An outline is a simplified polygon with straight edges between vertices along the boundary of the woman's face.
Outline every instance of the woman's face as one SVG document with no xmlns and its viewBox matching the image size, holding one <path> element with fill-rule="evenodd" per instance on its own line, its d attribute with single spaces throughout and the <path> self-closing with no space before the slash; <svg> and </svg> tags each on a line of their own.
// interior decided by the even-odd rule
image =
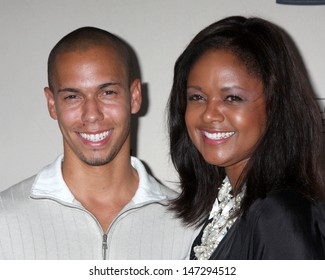
<svg viewBox="0 0 325 280">
<path fill-rule="evenodd" d="M 205 160 L 209 163 L 220 167 L 224 167 L 229 178 L 233 185 L 237 182 L 238 177 L 241 173 L 246 163 L 254 150 L 256 144 L 261 137 L 265 129 L 266 123 L 265 96 L 264 98 L 262 81 L 248 72 L 244 64 L 239 61 L 230 51 L 222 50 L 212 50 L 205 52 L 192 67 L 188 76 L 187 93 L 187 104 L 185 118 L 188 133 L 193 143 Z"/>
</svg>

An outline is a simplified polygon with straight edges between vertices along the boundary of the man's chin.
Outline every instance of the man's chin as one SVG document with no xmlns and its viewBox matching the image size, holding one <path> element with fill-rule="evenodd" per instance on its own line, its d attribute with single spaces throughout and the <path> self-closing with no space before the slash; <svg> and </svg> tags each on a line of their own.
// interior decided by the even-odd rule
<svg viewBox="0 0 325 280">
<path fill-rule="evenodd" d="M 89 157 L 83 156 L 85 155 L 80 156 L 80 159 L 86 164 L 90 166 L 101 166 L 105 165 L 109 163 L 115 158 L 115 154 L 111 155 L 105 156 L 94 155 Z"/>
</svg>

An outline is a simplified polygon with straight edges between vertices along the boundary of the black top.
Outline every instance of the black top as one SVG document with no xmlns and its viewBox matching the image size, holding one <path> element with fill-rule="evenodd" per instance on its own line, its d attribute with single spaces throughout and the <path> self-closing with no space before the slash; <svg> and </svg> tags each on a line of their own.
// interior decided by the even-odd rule
<svg viewBox="0 0 325 280">
<path fill-rule="evenodd" d="M 291 191 L 283 191 L 273 194 L 268 195 L 265 199 L 257 199 L 243 216 L 239 217 L 221 241 L 212 255 L 210 259 L 236 260 L 257 259 L 282 260 L 307 259 L 325 259 L 325 203 L 319 203 L 311 202 L 295 192 Z M 195 259 L 195 255 L 193 251 L 194 246 L 201 243 L 201 238 L 204 227 L 193 243 L 190 259 Z"/>
</svg>

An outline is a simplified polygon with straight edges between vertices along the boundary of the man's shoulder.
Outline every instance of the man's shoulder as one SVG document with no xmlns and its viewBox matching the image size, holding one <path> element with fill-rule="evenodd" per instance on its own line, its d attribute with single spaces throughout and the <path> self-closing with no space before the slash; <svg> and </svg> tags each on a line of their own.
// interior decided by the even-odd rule
<svg viewBox="0 0 325 280">
<path fill-rule="evenodd" d="M 178 197 L 179 195 L 179 193 L 175 190 L 167 186 L 160 183 L 159 182 L 161 190 L 169 199 L 174 199 Z"/>
<path fill-rule="evenodd" d="M 0 192 L 0 197 L 2 206 L 3 206 L 20 201 L 25 200 L 29 198 L 30 191 L 32 187 L 34 180 L 35 182 L 36 175 L 34 175 L 28 178 L 27 178 L 20 182 L 15 184 L 8 188 Z"/>
<path fill-rule="evenodd" d="M 151 190 L 159 190 L 160 193 L 168 198 L 168 200 L 171 200 L 176 198 L 180 195 L 179 194 L 176 190 L 171 188 L 172 187 L 167 186 L 162 183 L 157 179 L 151 175 L 149 174 L 148 174 L 150 185 Z"/>
<path fill-rule="evenodd" d="M 137 170 L 139 177 L 139 188 L 147 194 L 147 195 L 155 197 L 164 197 L 168 199 L 168 200 L 176 198 L 179 194 L 174 190 L 172 188 L 168 187 L 161 183 L 158 179 L 154 177 L 148 169 L 148 167 L 139 159 L 135 157 L 131 157 L 131 162 L 133 167 Z"/>
</svg>

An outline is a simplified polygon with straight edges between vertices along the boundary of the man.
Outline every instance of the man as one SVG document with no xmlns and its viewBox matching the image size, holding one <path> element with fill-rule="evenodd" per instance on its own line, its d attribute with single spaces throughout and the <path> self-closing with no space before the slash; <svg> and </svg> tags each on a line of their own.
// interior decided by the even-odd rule
<svg viewBox="0 0 325 280">
<path fill-rule="evenodd" d="M 86 27 L 75 30 L 61 39 L 51 51 L 48 62 L 48 86 L 45 91 L 50 116 L 58 122 L 63 138 L 64 154 L 36 175 L 2 192 L 0 198 L 0 258 L 5 259 L 181 259 L 187 257 L 195 232 L 183 226 L 167 208 L 169 200 L 175 198 L 176 193 L 161 185 L 148 174 L 140 161 L 130 155 L 130 131 L 131 115 L 139 111 L 141 103 L 141 85 L 139 79 L 135 78 L 130 49 L 121 39 L 103 30 L 91 27 Z"/>
</svg>

